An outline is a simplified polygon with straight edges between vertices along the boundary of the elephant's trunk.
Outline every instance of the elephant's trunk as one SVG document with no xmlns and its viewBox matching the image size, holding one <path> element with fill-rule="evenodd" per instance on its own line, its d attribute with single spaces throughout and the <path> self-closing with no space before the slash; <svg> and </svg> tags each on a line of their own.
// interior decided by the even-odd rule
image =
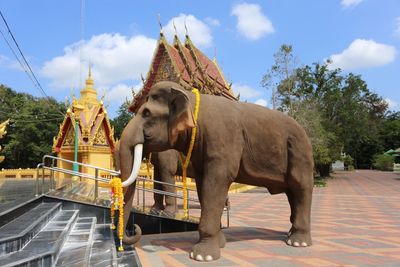
<svg viewBox="0 0 400 267">
<path fill-rule="evenodd" d="M 126 191 L 124 195 L 124 199 L 126 203 L 124 206 L 124 229 L 126 228 L 132 207 L 132 203 L 135 191 L 136 183 L 136 178 L 140 169 L 140 166 L 142 158 L 142 152 L 144 140 L 142 128 L 137 118 L 133 118 L 125 128 L 121 136 L 119 151 L 119 161 L 122 181 Z M 134 236 L 128 236 L 125 231 L 123 241 L 125 243 L 131 245 L 139 241 L 141 236 L 141 230 L 139 226 L 135 224 Z"/>
</svg>

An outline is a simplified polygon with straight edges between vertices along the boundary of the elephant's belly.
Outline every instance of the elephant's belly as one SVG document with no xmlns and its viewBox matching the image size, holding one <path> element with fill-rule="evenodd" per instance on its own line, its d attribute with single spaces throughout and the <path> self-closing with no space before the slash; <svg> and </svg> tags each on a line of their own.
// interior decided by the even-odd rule
<svg viewBox="0 0 400 267">
<path fill-rule="evenodd" d="M 251 185 L 258 186 L 266 187 L 272 193 L 280 193 L 285 191 L 287 185 L 286 183 L 284 174 L 278 171 L 270 170 L 264 170 L 260 169 L 256 170 L 248 170 L 241 168 L 239 172 L 238 176 L 235 180 L 235 182 Z"/>
</svg>

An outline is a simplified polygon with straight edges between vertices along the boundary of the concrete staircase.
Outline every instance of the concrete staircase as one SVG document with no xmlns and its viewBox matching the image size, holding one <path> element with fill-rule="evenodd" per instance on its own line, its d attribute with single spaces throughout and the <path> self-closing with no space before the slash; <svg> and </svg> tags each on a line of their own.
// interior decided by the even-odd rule
<svg viewBox="0 0 400 267">
<path fill-rule="evenodd" d="M 44 202 L 36 205 L 7 223 L 0 227 L 0 266 L 66 266 L 70 267 L 75 266 L 141 266 L 132 247 L 126 247 L 126 251 L 122 252 L 117 252 L 113 233 L 110 229 L 109 224 L 97 224 L 97 217 L 79 217 L 79 210 L 62 210 L 62 203 L 52 202 L 48 203 Z"/>
</svg>

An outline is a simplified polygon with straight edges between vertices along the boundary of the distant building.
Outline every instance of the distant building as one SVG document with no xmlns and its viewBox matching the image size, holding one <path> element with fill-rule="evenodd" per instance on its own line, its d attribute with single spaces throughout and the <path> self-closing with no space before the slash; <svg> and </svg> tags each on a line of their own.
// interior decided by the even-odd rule
<svg viewBox="0 0 400 267">
<path fill-rule="evenodd" d="M 91 72 L 89 69 L 89 74 L 86 82 L 86 86 L 80 92 L 80 99 L 73 98 L 72 104 L 68 109 L 59 131 L 58 135 L 54 138 L 52 150 L 61 158 L 70 160 L 74 160 L 74 155 L 75 133 L 76 122 L 78 122 L 78 162 L 105 168 L 109 169 L 113 169 L 113 152 L 115 147 L 114 130 L 111 126 L 107 113 L 102 101 L 97 100 L 97 91 L 93 88 L 94 82 L 91 76 Z M 64 162 L 60 162 L 60 168 L 72 170 L 72 164 Z M 94 175 L 94 169 L 83 168 L 78 171 Z"/>
<path fill-rule="evenodd" d="M 136 112 L 143 102 L 151 87 L 156 83 L 160 81 L 172 81 L 178 83 L 188 90 L 194 85 L 199 89 L 201 93 L 206 94 L 220 95 L 233 100 L 237 100 L 231 89 L 231 85 L 227 83 L 220 68 L 219 67 L 215 58 L 211 60 L 198 49 L 192 42 L 189 36 L 187 35 L 184 43 L 181 42 L 176 34 L 172 45 L 168 43 L 161 30 L 160 36 L 152 61 L 151 65 L 142 89 L 135 97 L 129 109 L 132 112 Z"/>
</svg>

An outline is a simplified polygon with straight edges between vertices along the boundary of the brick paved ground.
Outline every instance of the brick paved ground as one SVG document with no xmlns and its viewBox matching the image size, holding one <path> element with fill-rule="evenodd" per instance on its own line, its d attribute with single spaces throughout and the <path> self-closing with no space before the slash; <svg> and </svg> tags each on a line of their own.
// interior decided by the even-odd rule
<svg viewBox="0 0 400 267">
<path fill-rule="evenodd" d="M 290 228 L 289 217 L 289 206 L 284 194 L 272 196 L 256 190 L 251 193 L 230 194 L 232 208 L 231 215 L 231 227 L 224 230 L 227 240 L 227 245 L 222 251 L 221 259 L 211 263 L 200 263 L 189 259 L 188 254 L 192 245 L 198 238 L 197 232 L 179 233 L 143 236 L 137 248 L 140 259 L 143 266 L 192 266 L 196 265 L 217 266 L 400 266 L 400 174 L 369 171 L 358 171 L 350 173 L 345 172 L 335 174 L 335 179 L 329 179 L 327 188 L 315 188 L 314 192 L 312 212 L 312 231 L 314 246 L 307 248 L 293 248 L 286 245 L 284 241 L 286 232 Z"/>
</svg>

